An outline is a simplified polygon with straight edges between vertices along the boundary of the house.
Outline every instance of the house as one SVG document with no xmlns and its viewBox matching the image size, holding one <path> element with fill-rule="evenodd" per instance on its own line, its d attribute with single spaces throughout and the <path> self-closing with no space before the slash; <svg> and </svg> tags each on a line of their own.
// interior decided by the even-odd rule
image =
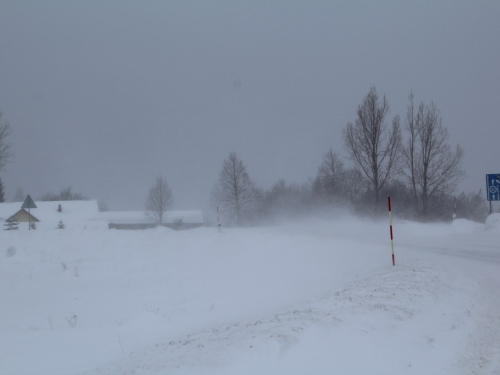
<svg viewBox="0 0 500 375">
<path fill-rule="evenodd" d="M 61 219 L 67 229 L 143 229 L 154 228 L 159 225 L 145 215 L 145 211 L 105 212 L 99 212 L 96 199 L 86 201 L 35 201 L 37 208 L 22 209 L 23 202 L 7 203 L 0 203 L 0 231 L 6 219 L 14 216 L 20 224 L 18 229 L 28 229 L 28 221 L 35 222 L 37 229 L 55 229 Z M 167 211 L 164 216 L 162 226 L 178 230 L 195 228 L 204 226 L 203 214 L 199 209 L 190 211 Z"/>
<path fill-rule="evenodd" d="M 154 228 L 160 225 L 148 217 L 144 211 L 125 211 L 121 212 L 118 211 L 114 212 L 102 212 L 98 214 L 100 218 L 107 221 L 110 229 L 124 229 L 133 230 Z M 202 212 L 199 210 L 186 210 L 182 211 L 168 211 L 164 213 L 162 226 L 177 230 L 197 228 L 204 226 L 204 222 Z"/>
<path fill-rule="evenodd" d="M 41 221 L 31 214 L 31 210 L 27 210 L 23 208 L 20 209 L 20 210 L 13 215 L 12 215 L 8 218 L 13 217 L 18 223 L 25 222 L 37 222 Z"/>
<path fill-rule="evenodd" d="M 28 222 L 35 222 L 37 228 L 48 229 L 56 228 L 58 222 L 62 220 L 66 228 L 70 229 L 99 228 L 106 227 L 107 223 L 103 222 L 99 222 L 98 213 L 98 206 L 96 200 L 90 200 L 86 201 L 39 201 L 35 202 L 37 208 L 25 209 L 22 208 L 23 202 L 5 203 L 0 203 L 0 231 L 3 222 L 11 217 L 15 217 L 16 221 L 20 223 L 19 229 L 28 228 Z M 26 222 L 26 225 L 21 224 Z"/>
</svg>

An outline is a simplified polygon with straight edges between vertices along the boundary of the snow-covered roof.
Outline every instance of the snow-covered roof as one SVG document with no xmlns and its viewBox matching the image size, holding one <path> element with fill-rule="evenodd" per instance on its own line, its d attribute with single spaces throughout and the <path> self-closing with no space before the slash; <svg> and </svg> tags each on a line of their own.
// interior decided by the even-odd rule
<svg viewBox="0 0 500 375">
<path fill-rule="evenodd" d="M 30 209 L 30 213 L 40 221 L 37 225 L 37 227 L 41 225 L 48 228 L 56 227 L 60 219 L 69 228 L 83 227 L 86 222 L 98 220 L 98 207 L 96 199 L 87 201 L 35 201 L 37 208 Z M 0 203 L 0 220 L 4 221 L 21 210 L 22 202 L 16 202 L 12 203 Z M 61 212 L 58 212 L 59 205 L 61 205 Z"/>
<path fill-rule="evenodd" d="M 21 202 L 16 202 L 12 203 L 0 203 L 0 221 L 4 221 L 16 213 L 20 210 L 23 203 Z"/>
<path fill-rule="evenodd" d="M 108 212 L 103 212 L 99 213 L 100 219 L 108 221 L 109 223 L 118 224 L 128 224 L 151 223 L 154 221 L 147 217 L 144 211 L 113 211 Z M 186 224 L 203 224 L 204 222 L 202 212 L 199 210 L 184 210 L 180 211 L 166 211 L 163 218 L 163 223 L 168 224 L 172 224 L 177 219 L 182 219 L 182 222 Z"/>
</svg>

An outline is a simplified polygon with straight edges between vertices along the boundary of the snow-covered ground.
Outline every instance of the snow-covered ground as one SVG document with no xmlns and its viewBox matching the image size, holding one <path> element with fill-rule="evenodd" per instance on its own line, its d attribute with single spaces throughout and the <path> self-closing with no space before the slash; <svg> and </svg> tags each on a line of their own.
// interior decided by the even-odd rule
<svg viewBox="0 0 500 375">
<path fill-rule="evenodd" d="M 485 226 L 459 219 L 452 224 L 420 224 L 394 220 L 396 267 L 392 267 L 388 222 L 347 218 L 312 221 L 269 228 L 225 229 L 219 234 L 213 227 L 178 232 L 163 228 L 140 231 L 121 231 L 96 228 L 0 232 L 0 375 L 187 374 L 500 374 L 500 215 L 492 215 Z"/>
</svg>

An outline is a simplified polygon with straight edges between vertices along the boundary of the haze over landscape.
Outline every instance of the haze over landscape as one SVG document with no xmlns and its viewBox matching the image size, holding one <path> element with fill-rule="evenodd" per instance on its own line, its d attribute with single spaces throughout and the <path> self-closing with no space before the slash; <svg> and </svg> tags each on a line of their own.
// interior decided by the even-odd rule
<svg viewBox="0 0 500 375">
<path fill-rule="evenodd" d="M 451 3 L 396 1 L 369 2 L 228 1 L 148 2 L 116 1 L 96 2 L 74 1 L 1 1 L 0 5 L 0 109 L 13 128 L 10 138 L 15 156 L 1 173 L 7 200 L 12 199 L 18 187 L 35 197 L 70 186 L 89 197 L 105 201 L 112 210 L 140 210 L 156 175 L 165 175 L 174 193 L 174 209 L 205 209 L 224 160 L 231 151 L 236 151 L 256 183 L 266 189 L 283 177 L 288 183 L 302 183 L 315 176 L 324 153 L 332 147 L 350 167 L 342 141 L 342 128 L 355 120 L 357 107 L 373 85 L 387 97 L 391 110 L 389 117 L 405 115 L 410 89 L 415 93 L 416 102 L 435 102 L 450 133 L 450 145 L 460 144 L 465 150 L 464 168 L 468 176 L 460 183 L 456 192 L 484 190 L 484 174 L 499 172 L 498 145 L 500 130 L 497 109 L 500 98 L 499 2 L 455 1 Z"/>
<path fill-rule="evenodd" d="M 485 174 L 490 201 L 500 201 L 499 124 L 497 109 L 500 102 L 500 1 L 262 1 L 0 0 L 0 335 L 0 374 L 14 375 L 225 375 L 383 375 L 500 375 L 500 204 L 486 205 Z"/>
</svg>

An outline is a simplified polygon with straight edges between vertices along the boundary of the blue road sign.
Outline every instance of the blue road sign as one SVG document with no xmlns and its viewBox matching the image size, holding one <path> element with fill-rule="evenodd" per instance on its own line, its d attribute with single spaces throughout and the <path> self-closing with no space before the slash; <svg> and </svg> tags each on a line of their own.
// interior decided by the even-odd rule
<svg viewBox="0 0 500 375">
<path fill-rule="evenodd" d="M 487 174 L 486 177 L 486 184 L 487 200 L 490 201 L 500 201 L 500 173 L 498 174 Z"/>
</svg>

